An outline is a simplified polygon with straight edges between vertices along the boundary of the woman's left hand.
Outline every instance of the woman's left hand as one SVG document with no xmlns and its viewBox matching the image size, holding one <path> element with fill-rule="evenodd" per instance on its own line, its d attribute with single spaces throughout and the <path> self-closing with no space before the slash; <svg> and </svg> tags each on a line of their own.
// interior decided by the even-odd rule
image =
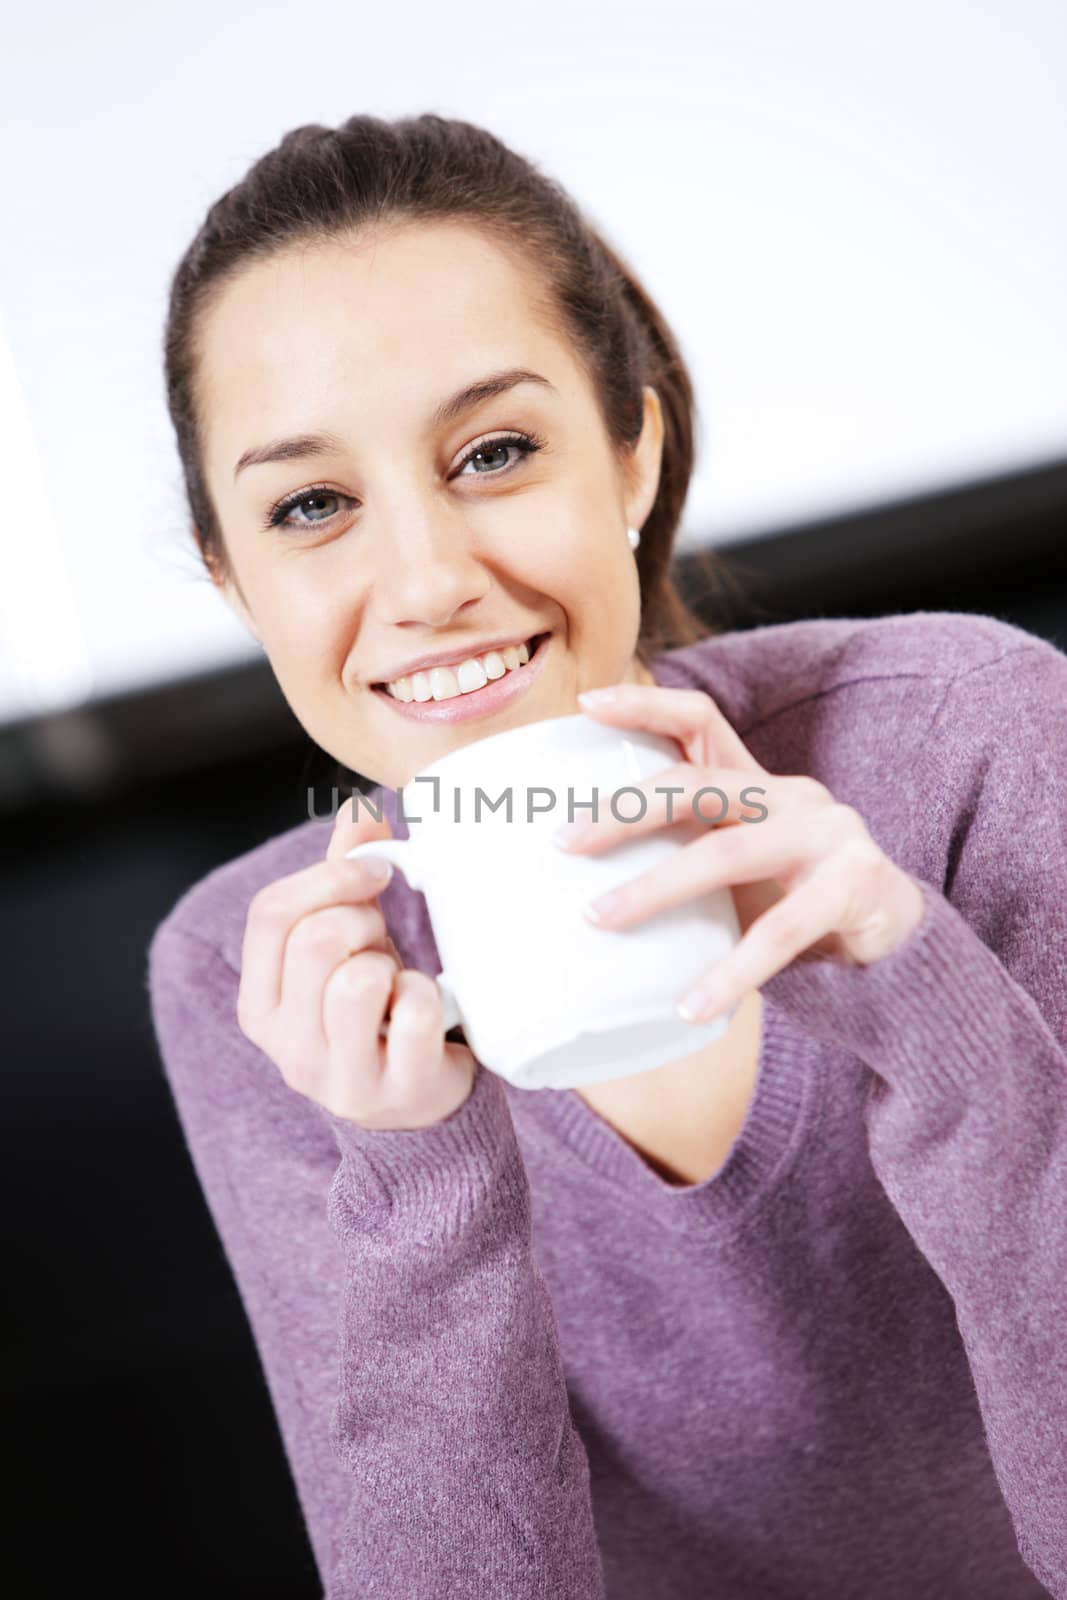
<svg viewBox="0 0 1067 1600">
<path fill-rule="evenodd" d="M 632 786 L 649 797 L 642 820 L 618 821 L 611 812 L 557 829 L 556 840 L 570 850 L 592 854 L 674 822 L 703 818 L 708 831 L 656 866 L 591 903 L 586 912 L 599 928 L 620 929 L 716 888 L 730 887 L 743 938 L 709 976 L 683 997 L 679 1009 L 688 1021 L 706 1022 L 799 957 L 868 965 L 893 952 L 922 921 L 923 905 L 919 884 L 877 847 L 859 813 L 810 776 L 776 776 L 760 765 L 706 692 L 622 682 L 580 698 L 583 711 L 614 726 L 639 729 L 677 740 L 686 759 Z M 722 792 L 701 798 L 694 810 L 692 797 L 708 787 Z M 682 793 L 656 793 L 669 785 Z"/>
</svg>

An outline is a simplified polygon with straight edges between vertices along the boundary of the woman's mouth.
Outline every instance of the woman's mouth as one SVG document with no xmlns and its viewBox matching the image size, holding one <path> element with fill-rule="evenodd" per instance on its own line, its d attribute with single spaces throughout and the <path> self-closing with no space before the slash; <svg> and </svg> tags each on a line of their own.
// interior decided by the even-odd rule
<svg viewBox="0 0 1067 1600">
<path fill-rule="evenodd" d="M 526 642 L 529 659 L 521 665 L 506 666 L 502 674 L 488 680 L 480 687 L 452 692 L 452 684 L 459 685 L 455 674 L 434 678 L 432 674 L 417 674 L 418 687 L 424 694 L 429 683 L 436 683 L 439 692 L 445 690 L 445 697 L 401 700 L 394 695 L 382 684 L 372 685 L 372 692 L 398 714 L 411 720 L 433 723 L 450 723 L 493 714 L 525 692 L 542 671 L 552 637 L 551 633 L 540 633 Z"/>
</svg>

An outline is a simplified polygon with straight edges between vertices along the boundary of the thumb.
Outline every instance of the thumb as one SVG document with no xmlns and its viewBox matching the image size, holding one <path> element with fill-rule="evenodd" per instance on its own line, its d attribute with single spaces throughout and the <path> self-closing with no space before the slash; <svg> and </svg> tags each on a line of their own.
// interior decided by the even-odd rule
<svg viewBox="0 0 1067 1600">
<path fill-rule="evenodd" d="M 327 859 L 343 858 L 348 851 L 358 844 L 377 839 L 391 839 L 393 835 L 387 816 L 383 813 L 380 821 L 376 819 L 369 805 L 360 804 L 357 811 L 356 802 L 359 796 L 353 794 L 339 807 L 326 853 Z"/>
</svg>

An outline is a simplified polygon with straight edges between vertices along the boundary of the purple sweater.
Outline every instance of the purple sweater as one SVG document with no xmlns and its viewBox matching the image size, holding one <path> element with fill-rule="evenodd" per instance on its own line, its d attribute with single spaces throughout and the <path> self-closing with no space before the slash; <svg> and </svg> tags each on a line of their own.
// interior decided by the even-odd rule
<svg viewBox="0 0 1067 1600">
<path fill-rule="evenodd" d="M 304 1098 L 238 1029 L 235 1008 L 246 909 L 259 887 L 323 857 L 332 823 L 309 820 L 212 872 L 181 898 L 152 938 L 148 975 L 156 1034 L 185 1139 L 246 1308 L 327 1596 L 342 1600 L 1016 1600 L 1067 1595 L 1067 654 L 992 617 L 921 612 L 875 619 L 818 619 L 711 637 L 657 657 L 657 682 L 705 689 L 770 771 L 811 774 L 860 811 L 877 843 L 921 885 L 925 918 L 894 953 L 866 968 L 796 961 L 765 984 L 759 1079 L 745 1123 L 719 1170 L 694 1186 L 671 1186 L 573 1091 L 516 1089 L 478 1063 L 470 1098 L 446 1120 L 420 1130 L 365 1130 Z M 395 874 L 380 901 L 406 966 L 440 970 L 423 898 Z M 379 791 L 397 834 L 394 790 Z"/>
</svg>

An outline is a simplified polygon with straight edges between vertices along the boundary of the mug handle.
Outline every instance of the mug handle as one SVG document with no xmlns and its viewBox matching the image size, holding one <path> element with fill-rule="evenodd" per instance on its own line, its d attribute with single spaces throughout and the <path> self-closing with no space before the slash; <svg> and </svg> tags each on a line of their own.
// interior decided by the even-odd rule
<svg viewBox="0 0 1067 1600">
<path fill-rule="evenodd" d="M 416 867 L 417 858 L 411 838 L 404 840 L 372 840 L 356 846 L 345 853 L 347 859 L 357 859 L 364 855 L 384 858 L 401 871 L 410 887 L 422 893 L 423 883 Z M 444 1033 L 457 1026 L 466 1028 L 452 989 L 451 981 L 445 972 L 441 972 L 435 979 L 441 1001 L 444 1018 Z M 388 1025 L 384 1020 L 379 1029 L 379 1037 L 388 1037 Z"/>
</svg>

